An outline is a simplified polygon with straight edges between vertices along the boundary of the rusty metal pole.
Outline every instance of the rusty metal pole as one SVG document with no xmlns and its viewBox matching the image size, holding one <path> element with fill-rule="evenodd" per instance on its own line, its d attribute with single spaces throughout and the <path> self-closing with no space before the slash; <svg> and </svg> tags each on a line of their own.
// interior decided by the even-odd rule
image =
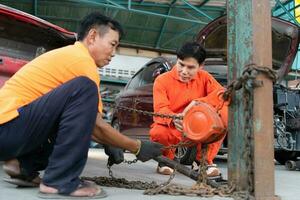
<svg viewBox="0 0 300 200">
<path fill-rule="evenodd" d="M 230 107 L 229 122 L 229 134 L 228 138 L 229 146 L 228 167 L 229 177 L 229 181 L 237 186 L 238 191 L 247 191 L 254 196 L 256 200 L 268 200 L 275 199 L 274 194 L 274 164 L 273 160 L 274 156 L 273 137 L 273 110 L 272 81 L 261 74 L 256 78 L 263 81 L 263 87 L 255 88 L 253 94 L 250 98 L 250 104 L 254 106 L 247 111 L 242 92 L 237 92 Z M 271 29 L 271 23 L 270 0 L 227 0 L 228 40 L 228 53 L 229 81 L 241 76 L 244 68 L 247 64 L 253 63 L 258 66 L 272 66 Z M 246 115 L 250 113 L 253 114 L 251 119 L 246 121 Z M 250 126 L 250 138 L 244 135 L 247 131 Z"/>
</svg>

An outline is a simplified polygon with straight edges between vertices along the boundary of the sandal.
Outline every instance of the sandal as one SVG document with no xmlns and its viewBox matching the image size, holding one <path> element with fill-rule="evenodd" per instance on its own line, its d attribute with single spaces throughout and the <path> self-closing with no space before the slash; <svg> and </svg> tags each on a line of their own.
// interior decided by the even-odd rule
<svg viewBox="0 0 300 200">
<path fill-rule="evenodd" d="M 92 188 L 92 187 L 97 189 L 98 192 L 93 196 L 73 196 L 70 194 L 49 193 L 45 193 L 40 191 L 38 194 L 39 199 L 40 198 L 47 199 L 96 199 L 103 198 L 107 196 L 107 193 L 99 186 L 92 182 L 87 181 L 83 181 L 77 188 L 77 190 L 83 188 L 89 187 Z"/>
<path fill-rule="evenodd" d="M 22 187 L 38 187 L 40 183 L 40 180 L 39 173 L 35 173 L 35 174 L 31 176 L 27 176 L 21 173 L 18 174 L 11 166 L 4 164 L 3 166 L 3 170 L 11 177 L 9 178 L 3 178 L 3 181 Z"/>
</svg>

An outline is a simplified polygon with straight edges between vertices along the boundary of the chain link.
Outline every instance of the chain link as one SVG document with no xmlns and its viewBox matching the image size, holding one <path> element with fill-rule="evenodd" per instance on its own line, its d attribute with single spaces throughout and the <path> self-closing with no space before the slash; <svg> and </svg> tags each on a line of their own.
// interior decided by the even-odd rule
<svg viewBox="0 0 300 200">
<path fill-rule="evenodd" d="M 241 77 L 233 81 L 228 85 L 226 90 L 223 95 L 223 99 L 226 101 L 230 99 L 233 95 L 235 91 L 242 89 L 240 88 L 244 88 L 247 90 L 254 87 L 262 86 L 263 83 L 256 80 L 255 80 L 259 72 L 263 73 L 264 74 L 275 83 L 277 79 L 277 76 L 276 71 L 268 67 L 262 66 L 258 66 L 254 64 L 250 64 L 246 65 Z M 252 82 L 247 82 L 252 79 Z"/>
<path fill-rule="evenodd" d="M 133 159 L 135 160 L 130 161 L 132 160 L 124 160 L 123 162 L 130 165 L 135 163 L 139 160 L 137 159 Z"/>
<path fill-rule="evenodd" d="M 183 116 L 179 116 L 175 114 L 167 114 L 154 112 L 146 111 L 138 109 L 128 107 L 119 105 L 114 107 L 118 107 L 117 108 L 122 110 L 129 111 L 138 113 L 148 116 L 153 117 L 170 118 L 174 120 L 179 119 L 177 120 L 182 120 L 183 118 Z M 110 102 L 109 104 L 111 104 Z"/>
<path fill-rule="evenodd" d="M 245 120 L 246 121 L 245 126 L 246 133 L 244 134 L 247 140 L 244 155 L 245 155 L 248 174 L 248 179 L 249 191 L 239 191 L 237 187 L 231 183 L 214 188 L 207 184 L 207 176 L 206 171 L 207 167 L 206 160 L 207 145 L 202 146 L 198 181 L 191 187 L 187 187 L 176 184 L 170 184 L 175 176 L 176 168 L 174 171 L 166 182 L 159 185 L 155 182 L 150 183 L 139 181 L 128 181 L 125 179 L 118 179 L 114 177 L 110 166 L 108 166 L 109 174 L 110 178 L 104 177 L 95 177 L 93 178 L 83 177 L 87 180 L 92 180 L 100 185 L 145 190 L 144 194 L 152 195 L 161 194 L 178 195 L 195 196 L 210 197 L 216 195 L 224 197 L 230 196 L 237 200 L 253 200 L 254 198 L 252 195 L 254 191 L 253 180 L 253 164 L 252 160 L 253 156 L 252 147 L 252 143 L 253 139 L 251 122 L 253 114 L 252 110 L 253 106 L 253 100 L 249 98 L 253 97 L 253 91 L 255 87 L 263 86 L 263 82 L 255 79 L 260 72 L 264 74 L 275 83 L 277 79 L 276 72 L 269 67 L 257 66 L 254 64 L 250 64 L 246 65 L 241 77 L 233 81 L 228 85 L 226 90 L 223 95 L 223 100 L 222 107 L 225 101 L 232 99 L 235 92 L 243 88 L 243 93 Z M 117 108 L 132 112 L 140 113 L 144 115 L 166 118 L 183 120 L 183 116 L 179 116 L 171 114 L 156 113 L 118 105 Z M 179 144 L 164 147 L 168 149 L 192 145 L 191 141 L 177 143 Z M 124 161 L 125 163 L 130 164 L 136 163 L 137 159 L 130 161 Z M 104 103 L 116 107 L 114 103 Z M 222 108 L 217 108 L 218 112 Z"/>
</svg>

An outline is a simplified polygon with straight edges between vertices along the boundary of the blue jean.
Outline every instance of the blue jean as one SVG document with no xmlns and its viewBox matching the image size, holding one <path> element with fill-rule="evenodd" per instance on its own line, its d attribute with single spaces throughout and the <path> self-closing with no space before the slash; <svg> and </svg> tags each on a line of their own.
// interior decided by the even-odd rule
<svg viewBox="0 0 300 200">
<path fill-rule="evenodd" d="M 16 157 L 20 163 L 21 173 L 28 176 L 35 176 L 39 170 L 46 169 L 42 181 L 45 185 L 56 188 L 62 194 L 68 194 L 75 190 L 80 182 L 79 177 L 86 163 L 89 145 L 98 110 L 98 92 L 96 84 L 91 80 L 86 77 L 77 77 L 65 83 L 27 105 L 18 109 L 19 113 L 18 117 L 4 124 L 0 125 L 0 160 L 8 160 Z"/>
</svg>

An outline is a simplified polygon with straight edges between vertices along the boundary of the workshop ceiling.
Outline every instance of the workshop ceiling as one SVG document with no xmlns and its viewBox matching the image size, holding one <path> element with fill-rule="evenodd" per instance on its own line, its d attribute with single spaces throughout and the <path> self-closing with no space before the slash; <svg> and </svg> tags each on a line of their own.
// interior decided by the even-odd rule
<svg viewBox="0 0 300 200">
<path fill-rule="evenodd" d="M 16 1 L 6 0 L 0 0 L 0 3 L 23 11 L 44 19 L 71 31 L 76 31 L 78 27 L 80 19 L 88 13 L 94 11 L 99 11 L 119 21 L 124 27 L 126 34 L 121 41 L 122 46 L 134 47 L 150 49 L 154 49 L 158 51 L 173 51 L 184 42 L 189 40 L 193 40 L 199 31 L 208 23 L 220 16 L 226 14 L 226 0 L 63 0 L 20 0 Z M 271 5 L 274 11 L 291 2 L 291 0 L 271 0 Z"/>
</svg>

